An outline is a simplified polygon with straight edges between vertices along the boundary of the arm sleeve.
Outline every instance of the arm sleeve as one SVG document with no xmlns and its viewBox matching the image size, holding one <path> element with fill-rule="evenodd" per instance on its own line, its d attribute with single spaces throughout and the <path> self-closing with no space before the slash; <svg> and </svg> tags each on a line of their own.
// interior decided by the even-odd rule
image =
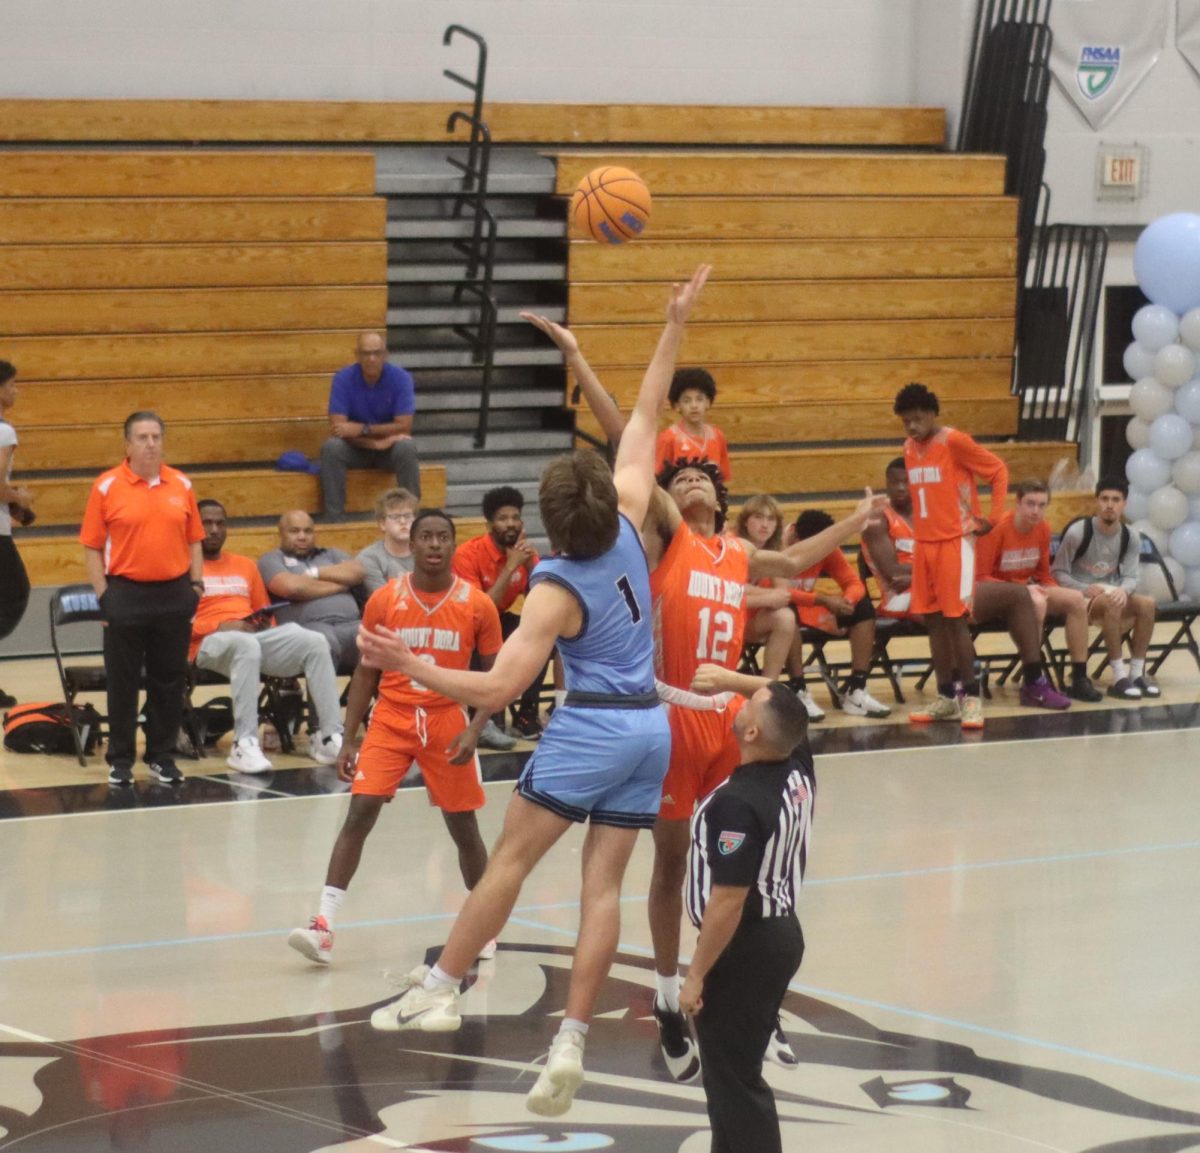
<svg viewBox="0 0 1200 1153">
<path fill-rule="evenodd" d="M 1034 573 L 1033 580 L 1040 585 L 1052 587 L 1056 586 L 1057 582 L 1050 566 L 1050 531 L 1047 523 L 1042 520 L 1038 537 L 1039 543 L 1039 559 Z"/>
<path fill-rule="evenodd" d="M 503 642 L 499 613 L 493 601 L 485 594 L 475 597 L 476 627 L 475 649 L 482 656 L 492 656 L 499 652 Z"/>
<path fill-rule="evenodd" d="M 1141 541 L 1140 533 L 1130 525 L 1129 530 L 1130 539 L 1128 547 L 1120 562 L 1119 571 L 1119 586 L 1126 592 L 1131 594 L 1136 592 L 1139 580 Z"/>
<path fill-rule="evenodd" d="M 744 887 L 755 885 L 765 850 L 765 842 L 755 813 L 748 804 L 735 796 L 721 795 L 713 799 L 706 812 L 707 855 L 713 884 Z"/>
<path fill-rule="evenodd" d="M 816 593 L 812 591 L 800 588 L 793 585 L 790 590 L 789 598 L 792 605 L 799 608 L 813 607 L 816 603 Z"/>
<path fill-rule="evenodd" d="M 994 519 L 1003 512 L 1008 490 L 1008 471 L 1004 461 L 966 434 L 956 430 L 947 439 L 956 460 L 976 476 L 985 480 L 991 488 L 991 510 Z"/>
<path fill-rule="evenodd" d="M 411 375 L 407 370 L 396 366 L 397 375 L 393 405 L 393 416 L 397 417 L 412 415 L 416 410 L 414 381 Z"/>
<path fill-rule="evenodd" d="M 845 555 L 840 549 L 836 549 L 824 562 L 826 573 L 836 580 L 845 599 L 856 605 L 866 594 L 865 586 L 853 569 Z"/>
<path fill-rule="evenodd" d="M 1093 582 L 1075 577 L 1072 571 L 1078 547 L 1082 538 L 1083 528 L 1082 521 L 1068 528 L 1061 539 L 1051 566 L 1052 572 L 1058 584 L 1063 587 L 1083 591 Z"/>
</svg>

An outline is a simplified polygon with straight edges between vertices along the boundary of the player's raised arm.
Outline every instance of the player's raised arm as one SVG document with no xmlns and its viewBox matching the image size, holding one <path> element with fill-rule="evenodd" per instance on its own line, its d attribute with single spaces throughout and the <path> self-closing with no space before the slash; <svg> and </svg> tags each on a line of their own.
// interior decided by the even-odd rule
<svg viewBox="0 0 1200 1153">
<path fill-rule="evenodd" d="M 689 313 L 699 296 L 711 269 L 711 265 L 700 265 L 687 285 L 673 285 L 664 328 L 642 382 L 635 406 L 623 432 L 614 467 L 614 477 L 621 510 L 637 525 L 642 524 L 655 486 L 654 465 L 659 413 L 670 386 Z"/>
<path fill-rule="evenodd" d="M 759 550 L 751 553 L 749 574 L 752 580 L 768 577 L 791 577 L 822 560 L 843 543 L 862 531 L 879 516 L 888 499 L 884 494 L 876 495 L 868 488 L 853 513 L 813 536 L 797 542 L 782 552 Z"/>
</svg>

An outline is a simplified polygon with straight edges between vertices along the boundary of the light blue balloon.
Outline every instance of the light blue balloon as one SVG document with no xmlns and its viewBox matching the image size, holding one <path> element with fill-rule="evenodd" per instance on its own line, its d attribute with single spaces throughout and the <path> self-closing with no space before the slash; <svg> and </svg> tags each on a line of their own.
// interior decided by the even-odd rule
<svg viewBox="0 0 1200 1153">
<path fill-rule="evenodd" d="M 1128 345 L 1123 355 L 1123 366 L 1128 376 L 1135 381 L 1154 377 L 1154 359 L 1155 353 L 1135 341 Z"/>
<path fill-rule="evenodd" d="M 1195 377 L 1175 391 L 1174 404 L 1176 412 L 1194 425 L 1200 425 L 1200 377 Z"/>
<path fill-rule="evenodd" d="M 1200 523 L 1190 520 L 1185 522 L 1172 531 L 1169 541 L 1170 554 L 1186 568 L 1200 566 Z"/>
<path fill-rule="evenodd" d="M 1179 318 L 1168 308 L 1154 303 L 1142 307 L 1135 315 L 1132 322 L 1132 329 L 1135 340 L 1141 345 L 1153 353 L 1178 340 L 1180 327 Z"/>
<path fill-rule="evenodd" d="M 1200 567 L 1187 569 L 1185 575 L 1184 587 L 1180 594 L 1188 599 L 1196 600 L 1200 600 Z"/>
<path fill-rule="evenodd" d="M 1166 307 L 1178 316 L 1200 306 L 1200 215 L 1193 213 L 1175 213 L 1157 219 L 1144 229 L 1136 243 L 1134 255 L 1134 271 L 1138 283 L 1150 301 Z"/>
<path fill-rule="evenodd" d="M 1131 484 L 1147 496 L 1170 482 L 1171 470 L 1169 462 L 1155 454 L 1150 448 L 1135 450 L 1126 461 L 1126 475 Z"/>
<path fill-rule="evenodd" d="M 1148 518 L 1148 495 L 1137 488 L 1131 488 L 1126 502 L 1125 517 L 1131 521 L 1139 521 Z"/>
<path fill-rule="evenodd" d="M 1174 412 L 1168 412 L 1157 418 L 1150 424 L 1149 448 L 1155 455 L 1166 461 L 1174 461 L 1191 450 L 1194 433 L 1190 424 L 1185 418 Z"/>
</svg>

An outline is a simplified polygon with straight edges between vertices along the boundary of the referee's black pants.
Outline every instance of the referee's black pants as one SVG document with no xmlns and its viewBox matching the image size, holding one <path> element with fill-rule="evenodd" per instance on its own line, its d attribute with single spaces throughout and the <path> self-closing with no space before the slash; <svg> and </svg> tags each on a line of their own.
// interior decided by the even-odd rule
<svg viewBox="0 0 1200 1153">
<path fill-rule="evenodd" d="M 147 764 L 173 762 L 183 710 L 192 619 L 198 602 L 186 572 L 177 579 L 159 582 L 142 582 L 111 576 L 101 604 L 107 622 L 104 631 L 104 660 L 106 672 L 109 737 L 107 763 L 132 766 L 136 758 L 136 733 L 141 672 L 145 670 L 146 704 L 146 745 L 144 757 Z"/>
<path fill-rule="evenodd" d="M 800 965 L 805 945 L 798 920 L 793 916 L 743 922 L 703 983 L 703 1007 L 694 1018 L 712 1134 L 711 1153 L 781 1153 L 781 1139 L 774 1097 L 762 1074 L 763 1056 L 789 983 Z"/>
<path fill-rule="evenodd" d="M 9 636 L 21 621 L 28 603 L 30 592 L 30 584 L 25 567 L 10 535 L 0 535 L 0 639 Z"/>
</svg>

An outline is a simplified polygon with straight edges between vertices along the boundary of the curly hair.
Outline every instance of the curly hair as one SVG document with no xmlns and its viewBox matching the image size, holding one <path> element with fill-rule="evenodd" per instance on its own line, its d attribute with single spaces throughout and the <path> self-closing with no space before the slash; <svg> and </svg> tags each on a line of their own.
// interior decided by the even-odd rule
<svg viewBox="0 0 1200 1153">
<path fill-rule="evenodd" d="M 716 518 L 716 532 L 723 532 L 728 512 L 728 492 L 719 468 L 714 462 L 700 457 L 680 457 L 666 464 L 657 476 L 657 484 L 666 491 L 675 477 L 682 471 L 689 469 L 695 469 L 705 474 L 712 483 L 715 491 L 717 503 Z"/>
<path fill-rule="evenodd" d="M 930 412 L 937 414 L 941 411 L 937 395 L 921 383 L 913 382 L 906 385 L 898 392 L 893 405 L 893 411 L 895 415 L 902 415 L 909 412 L 919 411 Z"/>
</svg>

